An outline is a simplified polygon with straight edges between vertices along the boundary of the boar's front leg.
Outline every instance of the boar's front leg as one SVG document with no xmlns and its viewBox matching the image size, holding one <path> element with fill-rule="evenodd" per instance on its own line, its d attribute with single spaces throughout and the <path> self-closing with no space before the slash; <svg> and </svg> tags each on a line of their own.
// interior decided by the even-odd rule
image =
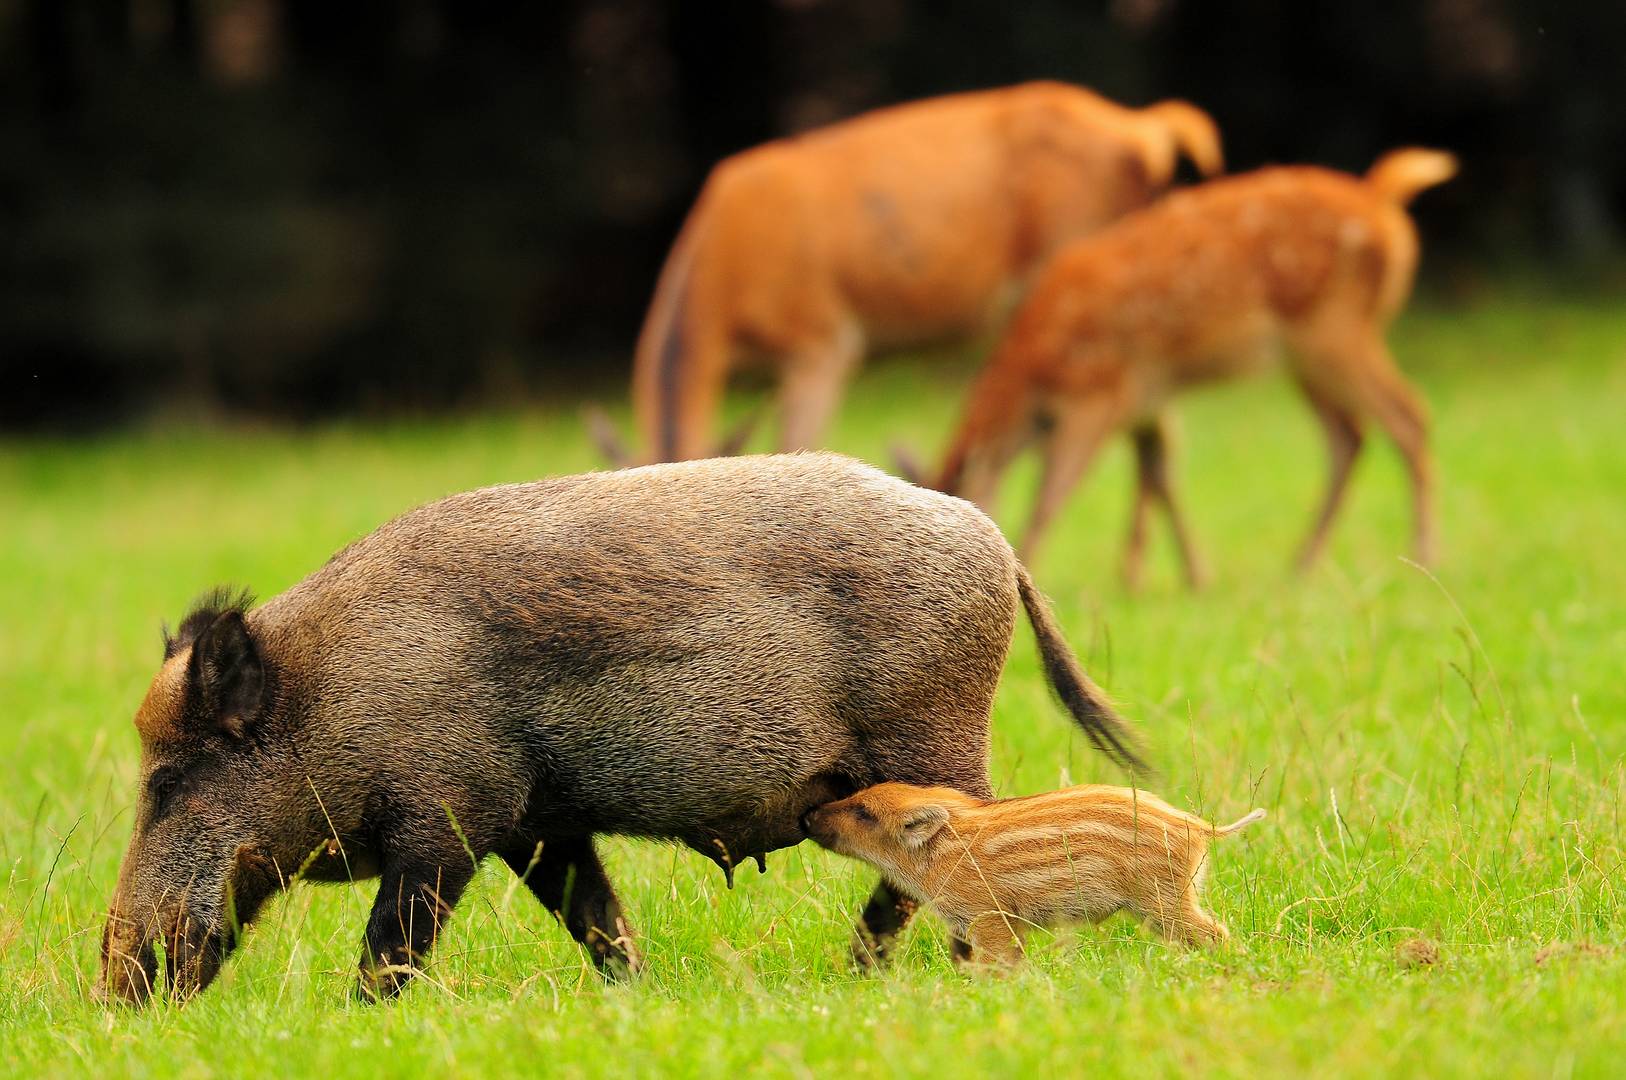
<svg viewBox="0 0 1626 1080">
<path fill-rule="evenodd" d="M 640 963 L 632 932 L 622 913 L 621 907 L 590 837 L 543 841 L 538 844 L 517 844 L 502 852 L 504 860 L 525 882 L 542 905 L 563 923 L 573 938 L 587 950 L 597 968 L 608 977 L 621 978 L 636 973 Z"/>
<path fill-rule="evenodd" d="M 431 948 L 440 929 L 473 876 L 474 866 L 467 852 L 460 846 L 423 845 L 421 836 L 385 845 L 380 868 L 380 887 L 368 920 L 357 991 L 362 1000 L 374 1001 L 395 996 Z"/>
<path fill-rule="evenodd" d="M 878 884 L 867 903 L 856 926 L 851 948 L 852 960 L 861 968 L 877 968 L 888 964 L 897 939 L 917 911 L 918 903 L 884 878 Z M 971 954 L 971 945 L 959 934 L 951 932 L 951 956 L 957 963 L 966 960 Z"/>
<path fill-rule="evenodd" d="M 851 949 L 854 962 L 864 968 L 883 966 L 888 962 L 893 945 L 917 910 L 917 902 L 883 878 L 877 885 L 861 914 L 854 933 Z"/>
</svg>

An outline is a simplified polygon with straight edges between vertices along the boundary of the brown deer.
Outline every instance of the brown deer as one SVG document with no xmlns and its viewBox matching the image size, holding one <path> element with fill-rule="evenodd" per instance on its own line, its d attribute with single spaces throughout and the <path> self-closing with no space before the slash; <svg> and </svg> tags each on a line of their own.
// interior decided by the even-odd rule
<svg viewBox="0 0 1626 1080">
<path fill-rule="evenodd" d="M 1385 155 L 1363 178 L 1315 167 L 1276 167 L 1206 183 L 1174 195 L 1063 251 L 1042 272 L 978 381 L 933 486 L 987 506 L 1006 467 L 1028 444 L 1039 443 L 1043 477 L 1021 551 L 1029 559 L 1063 501 L 1111 434 L 1127 429 L 1135 447 L 1139 477 L 1123 568 L 1130 586 L 1138 582 L 1149 512 L 1155 503 L 1168 514 L 1189 583 L 1199 586 L 1205 574 L 1169 480 L 1164 415 L 1166 401 L 1189 386 L 1253 374 L 1281 353 L 1326 431 L 1332 459 L 1327 493 L 1297 562 L 1307 568 L 1324 546 L 1362 442 L 1362 419 L 1372 417 L 1398 446 L 1410 470 L 1414 500 L 1416 556 L 1425 563 L 1434 558 L 1426 406 L 1395 366 L 1384 332 L 1410 294 L 1419 251 L 1416 230 L 1404 208 L 1418 192 L 1455 175 L 1456 159 L 1444 152 L 1407 148 Z"/>
<path fill-rule="evenodd" d="M 968 337 L 991 326 L 1028 275 L 1061 246 L 1146 204 L 1169 184 L 1181 152 L 1207 176 L 1223 168 L 1219 134 L 1206 113 L 1176 100 L 1137 110 L 1119 106 L 1077 86 L 1039 82 L 900 105 L 735 154 L 714 166 L 667 259 L 637 345 L 632 394 L 647 456 L 678 461 L 715 452 L 710 428 L 729 373 L 745 359 L 764 361 L 778 379 L 783 450 L 815 445 L 857 364 L 870 349 Z M 605 416 L 590 415 L 593 435 L 613 460 L 630 457 Z"/>
</svg>

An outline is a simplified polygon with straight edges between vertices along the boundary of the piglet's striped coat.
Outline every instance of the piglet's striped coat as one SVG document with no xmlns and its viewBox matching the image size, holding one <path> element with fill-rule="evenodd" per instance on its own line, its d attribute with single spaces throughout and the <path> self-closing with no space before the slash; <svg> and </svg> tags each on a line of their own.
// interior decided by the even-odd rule
<svg viewBox="0 0 1626 1080">
<path fill-rule="evenodd" d="M 1266 816 L 1262 808 L 1220 828 L 1137 789 L 1090 784 L 1023 798 L 983 801 L 948 788 L 882 783 L 811 812 L 805 822 L 810 835 L 823 846 L 876 865 L 891 881 L 939 911 L 979 964 L 1008 965 L 1021 960 L 1023 935 L 1030 927 L 1099 921 L 1126 909 L 1169 939 L 1195 945 L 1224 940 L 1229 932 L 1200 905 L 1209 844 Z"/>
</svg>

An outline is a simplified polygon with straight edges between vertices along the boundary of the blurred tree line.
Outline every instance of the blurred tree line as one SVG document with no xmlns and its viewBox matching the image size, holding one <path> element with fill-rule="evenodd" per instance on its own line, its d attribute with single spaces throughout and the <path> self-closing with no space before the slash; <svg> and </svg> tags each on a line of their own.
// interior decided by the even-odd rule
<svg viewBox="0 0 1626 1080">
<path fill-rule="evenodd" d="M 435 407 L 620 376 L 666 247 L 711 162 L 747 145 L 899 100 L 1044 76 L 1081 82 L 1132 105 L 1179 95 L 1206 107 L 1222 126 L 1232 169 L 1296 160 L 1363 170 L 1382 149 L 1409 142 L 1452 148 L 1464 157 L 1465 175 L 1422 206 L 1432 273 L 1467 283 L 1512 263 L 1598 264 L 1617 253 L 1626 186 L 1626 4 L 1500 0 L 1328 3 L 1311 0 L 1111 0 L 1105 3 L 890 0 L 565 0 L 507 5 L 469 0 L 0 0 L 0 283 L 0 426 L 100 421 L 178 402 L 291 415 L 391 407 Z"/>
</svg>

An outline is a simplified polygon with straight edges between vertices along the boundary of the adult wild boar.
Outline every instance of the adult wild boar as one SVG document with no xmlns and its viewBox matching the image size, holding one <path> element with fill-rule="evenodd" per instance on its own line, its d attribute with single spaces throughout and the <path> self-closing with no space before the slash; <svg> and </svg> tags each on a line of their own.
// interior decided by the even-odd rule
<svg viewBox="0 0 1626 1080">
<path fill-rule="evenodd" d="M 381 878 L 365 934 L 359 990 L 366 997 L 393 994 L 422 958 L 483 857 L 501 857 L 610 973 L 637 966 L 632 936 L 592 843 L 598 833 L 681 840 L 725 867 L 804 839 L 799 816 L 812 807 L 884 780 L 948 786 L 986 798 L 989 710 L 1021 603 L 1035 628 L 1048 679 L 1095 744 L 1127 766 L 1136 762 L 1121 721 L 1075 662 L 1037 590 L 996 526 L 967 502 L 915 487 L 845 457 L 810 454 L 702 461 L 496 487 L 453 496 L 410 512 L 344 549 L 313 575 L 258 608 L 220 593 L 197 607 L 166 642 L 164 663 L 134 718 L 143 747 L 137 819 L 110 908 L 101 957 L 104 993 L 142 1001 L 156 981 L 155 944 L 163 943 L 170 991 L 185 994 L 207 985 L 255 911 L 290 879 Z M 857 946 L 878 959 L 913 905 L 883 882 L 865 909 Z"/>
</svg>

